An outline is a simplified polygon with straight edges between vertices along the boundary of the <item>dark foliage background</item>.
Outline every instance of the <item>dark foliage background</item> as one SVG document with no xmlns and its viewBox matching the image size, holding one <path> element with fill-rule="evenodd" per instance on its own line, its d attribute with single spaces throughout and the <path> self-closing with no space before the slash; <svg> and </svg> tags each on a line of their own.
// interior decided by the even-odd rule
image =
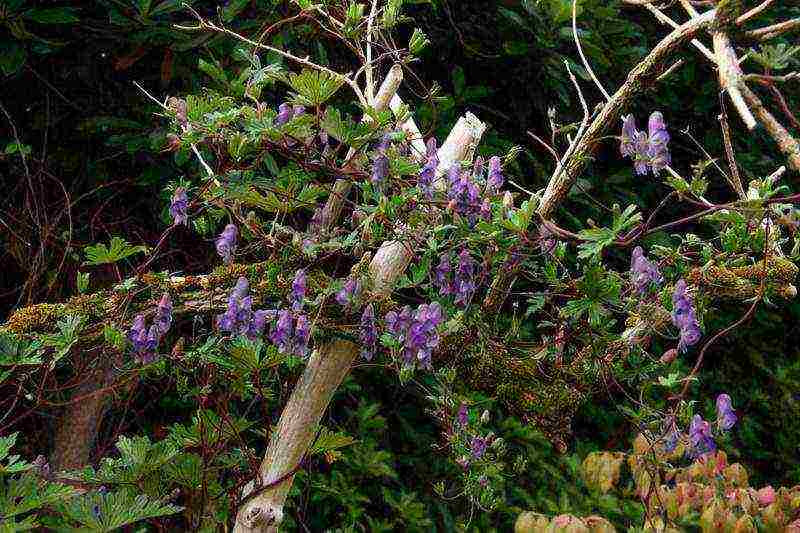
<svg viewBox="0 0 800 533">
<path fill-rule="evenodd" d="M 136 80 L 156 95 L 182 95 L 219 82 L 200 63 L 218 61 L 222 68 L 233 68 L 231 41 L 174 30 L 172 23 L 188 20 L 178 3 L 111 0 L 68 2 L 5 0 L 0 3 L 0 191 L 0 320 L 21 304 L 60 299 L 75 294 L 81 247 L 122 234 L 132 242 L 155 243 L 166 218 L 165 184 L 180 179 L 192 166 L 163 151 L 166 134 L 152 104 L 132 85 Z M 549 156 L 526 132 L 548 138 L 548 109 L 554 108 L 561 123 L 578 120 L 576 102 L 563 62 L 568 60 L 593 103 L 601 98 L 578 63 L 570 30 L 571 2 L 564 0 L 437 0 L 415 6 L 417 21 L 433 42 L 416 68 L 419 95 L 434 82 L 443 86 L 437 106 L 424 102 L 418 113 L 424 127 L 444 134 L 462 111 L 471 110 L 491 124 L 486 151 L 520 145 L 525 149 L 511 177 L 527 189 L 542 187 L 553 166 Z M 423 389 L 399 387 L 395 377 L 364 368 L 338 393 L 330 421 L 360 438 L 334 465 L 318 464 L 295 483 L 297 517 L 310 530 L 368 521 L 373 529 L 452 530 L 468 511 L 433 494 L 433 482 L 452 473 L 450 463 L 430 459 L 439 431 L 427 416 Z M 800 484 L 797 456 L 800 433 L 800 347 L 797 342 L 799 303 L 776 310 L 759 310 L 751 327 L 718 343 L 705 361 L 698 399 L 727 390 L 745 416 L 733 437 L 734 457 L 749 466 L 753 483 Z M 543 437 L 511 418 L 494 422 L 513 446 L 527 451 L 530 467 L 511 490 L 510 506 L 481 527 L 508 525 L 515 509 L 532 508 L 554 513 L 604 510 L 624 520 L 635 517 L 636 510 L 583 491 L 576 471 L 580 455 L 592 449 L 626 448 L 631 430 L 610 396 L 583 411 L 575 425 L 575 441 L 566 456 L 555 453 Z M 688 128 L 707 152 L 721 154 L 716 127 L 719 102 L 714 74 L 704 62 L 690 62 L 636 104 L 639 117 L 656 107 L 663 111 L 674 132 L 676 165 L 684 169 L 700 156 L 698 145 L 677 131 Z M 637 60 L 667 32 L 642 11 L 611 0 L 580 1 L 579 25 L 586 53 L 607 88 L 617 87 Z M 653 203 L 654 183 L 644 179 L 631 188 L 629 174 L 610 141 L 581 181 L 571 200 L 573 216 L 598 219 L 612 202 Z M 108 418 L 101 435 L 107 447 L 118 433 L 154 430 L 191 409 L 178 398 L 159 396 L 159 384 L 152 384 L 129 407 Z M 201 0 L 193 6 L 212 17 L 217 9 L 235 31 L 255 34 L 293 11 L 286 1 L 264 0 L 217 2 Z M 214 249 L 196 233 L 183 232 L 156 268 L 195 272 L 208 271 Z M 347 59 L 312 26 L 298 25 L 273 33 L 271 39 L 335 66 Z M 744 167 L 758 177 L 773 171 L 781 160 L 758 133 L 733 139 Z M 1 151 L 17 139 L 31 147 L 26 170 L 15 156 Z M 114 280 L 114 271 L 92 269 L 92 288 L 100 288 Z M 798 15 L 799 9 L 784 1 L 773 16 Z M 714 318 L 720 324 L 730 323 L 738 309 L 730 309 Z M 797 108 L 800 94 L 787 90 L 790 107 Z M 31 427 L 33 434 L 46 434 L 46 427 Z M 474 516 L 473 525 L 490 519 Z"/>
</svg>

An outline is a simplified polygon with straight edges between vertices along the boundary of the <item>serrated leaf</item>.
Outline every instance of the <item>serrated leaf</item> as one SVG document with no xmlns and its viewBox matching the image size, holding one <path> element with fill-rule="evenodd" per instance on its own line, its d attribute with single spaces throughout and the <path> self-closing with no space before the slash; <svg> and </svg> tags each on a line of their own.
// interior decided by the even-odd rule
<svg viewBox="0 0 800 533">
<path fill-rule="evenodd" d="M 132 255 L 140 253 L 146 253 L 148 249 L 146 246 L 140 245 L 135 246 L 128 243 L 123 239 L 118 237 L 112 237 L 108 246 L 103 244 L 89 245 L 84 248 L 84 253 L 87 260 L 82 264 L 85 266 L 94 266 L 115 263 Z"/>
<path fill-rule="evenodd" d="M 296 92 L 293 96 L 293 101 L 298 104 L 302 105 L 315 107 L 321 105 L 331 98 L 345 83 L 343 76 L 323 71 L 304 69 L 300 74 L 290 74 L 283 80 Z"/>
</svg>

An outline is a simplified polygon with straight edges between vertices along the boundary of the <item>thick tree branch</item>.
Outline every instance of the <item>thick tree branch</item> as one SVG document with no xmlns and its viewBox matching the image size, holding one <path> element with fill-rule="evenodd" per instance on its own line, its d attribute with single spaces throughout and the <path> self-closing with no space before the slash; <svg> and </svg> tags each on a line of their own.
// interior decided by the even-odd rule
<svg viewBox="0 0 800 533">
<path fill-rule="evenodd" d="M 330 341 L 316 350 L 282 413 L 278 426 L 272 436 L 259 472 L 258 484 L 245 491 L 246 500 L 237 513 L 234 533 L 263 533 L 276 531 L 284 515 L 283 508 L 294 476 L 286 474 L 293 471 L 311 445 L 319 423 L 335 391 L 346 375 L 358 352 L 358 347 L 350 342 Z M 413 257 L 413 249 L 399 241 L 386 241 L 377 251 L 369 266 L 369 283 L 374 297 L 387 297 Z M 439 151 L 440 161 L 452 163 L 471 156 L 486 127 L 473 114 L 460 119 Z M 254 496 L 248 496 L 253 489 L 258 493 Z M 265 486 L 264 491 L 258 491 L 259 486 Z"/>
<path fill-rule="evenodd" d="M 608 133 L 609 129 L 617 125 L 622 112 L 631 100 L 646 90 L 649 84 L 653 82 L 664 69 L 667 61 L 680 48 L 695 37 L 697 33 L 712 24 L 716 11 L 711 10 L 679 27 L 671 33 L 657 45 L 643 61 L 632 70 L 623 86 L 606 103 L 587 129 L 572 156 L 559 173 L 552 176 L 537 210 L 538 214 L 544 218 L 551 217 L 555 209 L 567 194 L 577 178 L 583 171 L 596 150 L 598 141 Z"/>
</svg>

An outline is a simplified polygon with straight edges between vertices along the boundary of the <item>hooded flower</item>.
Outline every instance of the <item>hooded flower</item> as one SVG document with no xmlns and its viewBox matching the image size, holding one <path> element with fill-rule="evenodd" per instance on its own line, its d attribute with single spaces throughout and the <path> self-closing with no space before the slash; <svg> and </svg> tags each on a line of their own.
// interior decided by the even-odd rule
<svg viewBox="0 0 800 533">
<path fill-rule="evenodd" d="M 692 420 L 689 429 L 689 439 L 691 446 L 690 454 L 696 458 L 700 457 L 705 454 L 714 452 L 716 449 L 716 444 L 712 436 L 710 424 L 706 421 L 697 413 Z"/>
<path fill-rule="evenodd" d="M 637 247 L 632 251 L 631 269 L 632 281 L 640 295 L 646 293 L 652 285 L 658 286 L 663 282 L 663 278 L 657 266 L 646 258 L 641 247 Z"/>
<path fill-rule="evenodd" d="M 701 334 L 695 310 L 687 292 L 687 286 L 685 281 L 681 279 L 676 284 L 672 297 L 673 305 L 672 320 L 674 325 L 680 329 L 680 338 L 678 348 L 680 352 L 685 353 L 690 345 L 691 347 L 700 340 Z"/>
<path fill-rule="evenodd" d="M 500 158 L 498 156 L 494 156 L 489 159 L 489 171 L 487 181 L 487 188 L 489 192 L 493 194 L 499 192 L 505 181 L 502 173 L 501 162 Z"/>
<path fill-rule="evenodd" d="M 231 263 L 237 246 L 238 230 L 236 226 L 228 223 L 216 241 L 216 249 L 218 253 L 222 258 L 225 263 Z"/>
<path fill-rule="evenodd" d="M 663 114 L 656 111 L 651 114 L 648 123 L 648 132 L 639 131 L 636 126 L 635 118 L 631 115 L 623 116 L 623 125 L 621 135 L 620 151 L 623 156 L 633 159 L 636 174 L 643 175 L 651 171 L 656 176 L 672 162 L 668 147 L 670 137 L 665 124 Z"/>
<path fill-rule="evenodd" d="M 438 167 L 439 163 L 437 148 L 437 142 L 435 138 L 430 138 L 426 144 L 427 151 L 425 164 L 420 172 L 418 180 L 418 186 L 420 190 L 427 199 L 433 198 L 433 185 L 436 171 Z"/>
<path fill-rule="evenodd" d="M 295 277 L 292 284 L 292 291 L 291 295 L 292 309 L 295 311 L 299 311 L 302 309 L 307 289 L 307 278 L 304 270 L 300 269 L 296 273 Z"/>
<path fill-rule="evenodd" d="M 738 419 L 732 407 L 731 399 L 729 395 L 723 393 L 718 396 L 716 400 L 717 416 L 717 423 L 719 428 L 724 431 L 728 431 L 734 426 Z"/>
<path fill-rule="evenodd" d="M 171 204 L 169 209 L 174 225 L 187 225 L 188 221 L 187 208 L 188 210 L 188 198 L 186 189 L 182 187 L 178 187 L 175 191 L 171 201 Z"/>
</svg>

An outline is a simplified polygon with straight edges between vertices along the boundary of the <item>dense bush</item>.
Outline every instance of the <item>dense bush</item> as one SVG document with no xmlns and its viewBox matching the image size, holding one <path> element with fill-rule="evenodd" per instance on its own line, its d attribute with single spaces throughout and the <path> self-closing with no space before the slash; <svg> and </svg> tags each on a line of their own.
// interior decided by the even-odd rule
<svg viewBox="0 0 800 533">
<path fill-rule="evenodd" d="M 712 435 L 749 470 L 751 486 L 797 484 L 797 349 L 789 339 L 795 319 L 796 217 L 791 183 L 800 155 L 789 156 L 789 171 L 768 179 L 786 160 L 772 130 L 746 131 L 705 60 L 684 41 L 681 66 L 661 82 L 649 74 L 627 83 L 665 34 L 643 6 L 580 1 L 576 11 L 581 47 L 603 86 L 631 91 L 621 104 L 607 103 L 575 49 L 571 2 L 376 2 L 326 2 L 232 1 L 220 7 L 202 2 L 96 2 L 64 7 L 15 0 L 0 7 L 5 145 L 3 226 L 7 318 L 0 341 L 0 384 L 5 398 L 0 419 L 0 511 L 5 527 L 80 527 L 107 531 L 142 520 L 167 529 L 216 529 L 258 500 L 262 514 L 294 529 L 442 530 L 508 528 L 522 511 L 534 528 L 605 528 L 607 522 L 580 518 L 599 513 L 617 527 L 721 527 L 719 520 L 782 528 L 798 517 L 791 491 L 778 491 L 779 502 L 716 505 L 746 482 L 698 478 L 728 456 L 703 454 L 704 422 L 720 392 L 732 397 L 738 424 Z M 797 64 L 789 33 L 762 43 L 725 17 L 755 6 L 721 1 L 709 32 L 729 31 L 740 53 L 752 46 L 745 70 L 764 74 L 747 79 L 791 134 L 798 93 L 780 79 Z M 375 104 L 361 75 L 354 82 L 341 74 L 361 68 L 368 41 L 376 58 L 373 89 L 403 69 L 400 93 L 408 105 Z M 322 425 L 306 420 L 307 445 L 280 455 L 292 437 L 272 435 L 286 403 L 327 413 Z M 667 486 L 675 480 L 715 487 L 680 513 L 653 502 L 646 493 L 656 477 Z M 795 29 L 799 8 L 774 5 L 746 24 L 748 30 L 786 20 Z M 625 449 L 637 433 L 627 484 L 618 484 L 621 455 L 589 453 Z M 332 402 L 311 403 L 318 388 L 301 388 L 330 371 Z M 726 109 L 737 170 L 732 172 L 717 114 Z M 466 109 L 492 124 L 488 132 L 475 116 L 459 123 L 466 144 L 444 140 Z M 261 494 L 247 497 L 269 441 Z M 673 437 L 693 453 L 687 460 L 660 450 Z M 560 172 L 544 143 L 566 158 Z M 598 467 L 613 480 L 598 490 Z M 385 270 L 387 256 L 409 270 Z M 653 75 L 670 66 L 659 56 Z M 241 512 L 238 527 L 257 521 Z M 679 5 L 669 15 L 685 20 Z"/>
</svg>

